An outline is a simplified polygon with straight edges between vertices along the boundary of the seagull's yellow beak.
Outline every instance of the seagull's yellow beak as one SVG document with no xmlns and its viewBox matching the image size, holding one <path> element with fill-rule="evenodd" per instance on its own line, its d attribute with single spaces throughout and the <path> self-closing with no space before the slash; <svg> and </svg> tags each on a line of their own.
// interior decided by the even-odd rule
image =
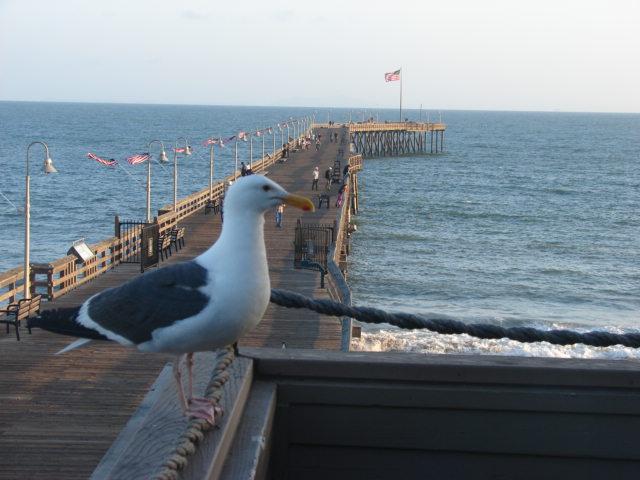
<svg viewBox="0 0 640 480">
<path fill-rule="evenodd" d="M 288 196 L 282 198 L 283 203 L 300 209 L 304 211 L 314 211 L 315 209 L 313 203 L 308 198 L 301 196 L 293 194 L 289 194 Z"/>
</svg>

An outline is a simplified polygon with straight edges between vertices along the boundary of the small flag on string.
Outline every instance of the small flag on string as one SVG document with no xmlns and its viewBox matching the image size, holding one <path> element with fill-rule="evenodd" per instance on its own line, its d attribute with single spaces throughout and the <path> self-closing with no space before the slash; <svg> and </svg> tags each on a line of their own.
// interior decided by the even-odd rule
<svg viewBox="0 0 640 480">
<path fill-rule="evenodd" d="M 192 152 L 192 148 L 193 147 L 189 146 L 185 149 L 186 148 L 180 148 L 172 150 L 177 153 L 183 153 L 186 151 L 190 153 Z"/>
<path fill-rule="evenodd" d="M 108 166 L 113 166 L 118 165 L 118 162 L 113 159 L 106 159 L 100 158 L 91 153 L 86 154 L 88 157 Z"/>
<path fill-rule="evenodd" d="M 240 133 L 239 131 L 237 135 L 238 139 L 243 140 L 246 142 L 247 141 L 246 137 L 246 133 L 241 131 Z"/>
<path fill-rule="evenodd" d="M 149 154 L 141 154 L 132 156 L 126 158 L 126 160 L 130 165 L 134 165 L 145 162 L 147 160 L 152 156 Z"/>
<path fill-rule="evenodd" d="M 400 80 L 400 78 L 401 70 L 400 69 L 393 72 L 387 73 L 385 73 L 385 81 L 387 82 Z"/>
</svg>

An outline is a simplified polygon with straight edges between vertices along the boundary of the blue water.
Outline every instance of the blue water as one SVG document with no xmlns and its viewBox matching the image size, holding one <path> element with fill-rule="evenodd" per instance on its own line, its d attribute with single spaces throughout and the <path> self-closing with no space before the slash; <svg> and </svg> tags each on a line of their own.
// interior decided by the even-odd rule
<svg viewBox="0 0 640 480">
<path fill-rule="evenodd" d="M 444 154 L 367 160 L 359 177 L 361 208 L 353 241 L 349 280 L 354 290 L 354 302 L 390 310 L 442 314 L 466 321 L 535 326 L 541 328 L 606 328 L 616 331 L 640 327 L 640 115 L 490 112 L 446 112 L 447 129 Z M 418 345 L 421 336 L 396 331 L 379 349 L 435 349 Z M 365 339 L 375 344 L 380 338 Z"/>
<path fill-rule="evenodd" d="M 253 131 L 313 114 L 315 110 L 308 108 L 285 108 L 51 103 L 0 102 L 0 192 L 19 209 L 23 208 L 25 184 L 25 162 L 27 146 L 34 141 L 43 141 L 48 145 L 53 162 L 59 173 L 50 176 L 38 173 L 44 157 L 44 149 L 36 144 L 29 151 L 31 186 L 31 261 L 47 262 L 64 256 L 74 241 L 83 238 L 89 245 L 114 236 L 114 217 L 143 220 L 146 215 L 146 164 L 131 166 L 125 161 L 126 157 L 147 151 L 148 143 L 155 139 L 163 140 L 170 164 L 153 163 L 151 213 L 173 203 L 173 150 L 176 139 L 186 137 L 195 151 L 191 156 L 178 155 L 178 197 L 182 198 L 209 185 L 209 148 L 200 146 L 210 136 L 228 138 L 240 131 Z M 0 198 L 0 223 L 5 231 L 0 247 L 0 272 L 22 264 L 24 219 L 5 198 Z M 233 142 L 223 148 L 215 148 L 214 179 L 219 180 L 233 171 L 234 159 Z M 86 157 L 89 152 L 101 157 L 117 159 L 120 166 L 109 167 Z M 250 142 L 239 142 L 239 163 L 250 159 Z M 255 137 L 253 144 L 255 161 L 262 156 L 262 138 Z M 273 135 L 265 137 L 265 152 L 273 152 Z M 153 143 L 152 150 L 157 160 L 159 143 Z M 276 131 L 276 146 L 281 145 L 282 134 Z M 185 147 L 182 140 L 177 147 Z"/>
<path fill-rule="evenodd" d="M 445 153 L 365 160 L 359 179 L 361 211 L 355 219 L 359 230 L 352 237 L 349 277 L 355 303 L 394 310 L 445 315 L 466 321 L 583 329 L 602 328 L 614 331 L 636 331 L 640 323 L 640 115 L 509 112 L 448 111 L 428 113 L 430 121 L 446 121 Z M 179 156 L 179 198 L 208 186 L 209 149 L 199 145 L 212 135 L 230 137 L 240 130 L 258 129 L 316 113 L 318 121 L 347 121 L 351 112 L 344 109 L 30 103 L 0 102 L 0 191 L 19 208 L 23 208 L 25 151 L 31 141 L 46 141 L 59 174 L 37 174 L 44 153 L 38 145 L 30 150 L 32 193 L 32 262 L 46 262 L 64 256 L 74 240 L 84 237 L 89 245 L 113 235 L 113 216 L 142 219 L 146 213 L 145 165 L 129 166 L 123 158 L 146 151 L 149 140 L 163 139 L 170 160 L 175 138 L 186 136 L 196 152 L 188 157 Z M 520 347 L 498 342 L 490 343 L 389 329 L 370 329 L 354 348 L 594 356 L 593 351 L 545 351 L 546 346 Z M 0 216 L 4 232 L 0 250 L 0 272 L 21 264 L 23 253 L 23 218 L 1 197 Z M 152 174 L 152 212 L 173 202 L 173 167 L 154 164 Z M 215 150 L 215 179 L 232 173 L 233 146 Z M 85 157 L 87 152 L 118 160 L 122 168 L 105 166 Z M 380 120 L 397 120 L 397 110 L 369 112 Z M 249 143 L 240 143 L 240 162 L 249 159 Z M 427 113 L 406 109 L 408 118 L 427 120 Z M 254 160 L 262 155 L 261 139 L 254 141 Z M 273 136 L 266 137 L 267 153 L 273 149 Z"/>
</svg>

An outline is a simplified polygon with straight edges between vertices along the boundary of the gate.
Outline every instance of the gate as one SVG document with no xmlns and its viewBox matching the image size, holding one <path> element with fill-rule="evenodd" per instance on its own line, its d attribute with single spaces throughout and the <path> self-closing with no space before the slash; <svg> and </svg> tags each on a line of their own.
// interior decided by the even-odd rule
<svg viewBox="0 0 640 480">
<path fill-rule="evenodd" d="M 116 217 L 116 232 L 121 244 L 121 263 L 141 263 L 141 272 L 147 267 L 158 263 L 158 253 L 157 246 L 159 235 L 159 226 L 158 224 L 132 220 L 120 221 L 120 217 Z"/>
<path fill-rule="evenodd" d="M 295 230 L 294 251 L 294 268 L 302 268 L 302 261 L 305 260 L 309 262 L 320 264 L 326 271 L 327 265 L 327 260 L 332 241 L 335 241 L 335 227 L 332 225 L 308 224 L 302 224 L 298 218 Z"/>
<path fill-rule="evenodd" d="M 159 225 L 155 223 L 146 224 L 142 227 L 141 240 L 141 272 L 144 272 L 145 268 L 150 267 L 159 263 L 159 252 L 158 248 L 159 238 Z"/>
</svg>

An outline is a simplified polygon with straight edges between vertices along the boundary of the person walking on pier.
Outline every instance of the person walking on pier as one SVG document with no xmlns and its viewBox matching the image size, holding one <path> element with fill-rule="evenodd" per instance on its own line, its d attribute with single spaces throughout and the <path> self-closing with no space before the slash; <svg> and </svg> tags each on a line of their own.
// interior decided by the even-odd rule
<svg viewBox="0 0 640 480">
<path fill-rule="evenodd" d="M 318 190 L 319 171 L 319 167 L 317 166 L 316 166 L 313 171 L 313 175 L 312 190 Z"/>
<path fill-rule="evenodd" d="M 281 204 L 277 207 L 275 215 L 276 227 L 282 227 L 282 221 L 285 204 Z"/>
<path fill-rule="evenodd" d="M 325 174 L 326 184 L 326 190 L 330 190 L 332 182 L 333 171 L 332 167 L 330 167 L 326 170 Z"/>
</svg>

